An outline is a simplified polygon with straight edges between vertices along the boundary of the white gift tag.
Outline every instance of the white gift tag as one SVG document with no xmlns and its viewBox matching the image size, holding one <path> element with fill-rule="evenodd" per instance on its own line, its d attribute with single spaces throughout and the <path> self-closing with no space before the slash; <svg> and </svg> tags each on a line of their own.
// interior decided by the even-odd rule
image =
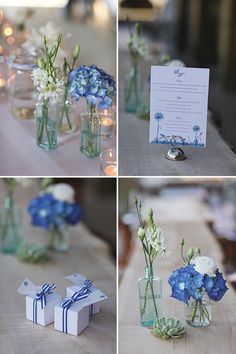
<svg viewBox="0 0 236 354">
<path fill-rule="evenodd" d="M 35 294 L 39 291 L 41 290 L 41 286 L 37 286 L 30 281 L 30 280 L 26 278 L 22 283 L 20 286 L 17 290 L 18 293 L 24 295 Z"/>
<path fill-rule="evenodd" d="M 78 287 L 83 287 L 84 285 L 84 281 L 88 279 L 87 278 L 77 273 L 75 273 L 73 274 L 65 277 L 65 278 L 70 281 L 74 284 L 80 286 Z M 97 290 L 97 288 L 92 284 L 89 289 L 92 291 L 92 292 Z"/>
</svg>

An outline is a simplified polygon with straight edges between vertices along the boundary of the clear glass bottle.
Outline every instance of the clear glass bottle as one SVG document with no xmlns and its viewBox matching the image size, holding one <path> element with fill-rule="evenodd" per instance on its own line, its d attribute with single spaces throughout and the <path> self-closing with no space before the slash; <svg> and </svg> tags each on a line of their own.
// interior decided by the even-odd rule
<svg viewBox="0 0 236 354">
<path fill-rule="evenodd" d="M 45 150 L 54 150 L 57 146 L 57 123 L 59 112 L 61 107 L 61 103 L 53 103 L 48 99 L 40 101 L 36 104 L 35 117 L 36 115 L 36 137 L 37 145 L 41 148 Z"/>
<path fill-rule="evenodd" d="M 186 321 L 190 326 L 195 327 L 205 327 L 210 325 L 211 319 L 211 301 L 206 293 L 205 295 L 204 293 L 202 300 L 198 300 L 190 299 L 189 304 L 186 308 Z"/>
<path fill-rule="evenodd" d="M 22 211 L 20 207 L 15 205 L 13 199 L 6 195 L 4 203 L 4 207 L 0 211 L 0 233 L 1 249 L 3 253 L 8 253 L 12 254 L 16 253 L 16 252 L 20 245 L 22 241 L 21 233 L 22 219 Z"/>
<path fill-rule="evenodd" d="M 100 151 L 101 129 L 101 122 L 99 114 L 96 112 L 94 106 L 87 111 L 88 112 L 82 113 L 81 114 L 81 138 L 80 151 L 90 158 L 98 157 L 100 155 Z"/>
<path fill-rule="evenodd" d="M 48 249 L 60 252 L 65 252 L 69 250 L 70 246 L 70 241 L 69 228 L 67 224 L 63 224 L 59 225 L 51 225 L 49 230 L 49 234 L 48 245 Z"/>
<path fill-rule="evenodd" d="M 162 282 L 161 278 L 153 274 L 153 269 L 146 267 L 145 270 L 145 277 L 138 279 L 139 293 L 140 319 L 140 322 L 143 327 L 149 327 L 153 325 L 157 318 L 162 317 L 162 308 L 161 304 L 162 294 Z"/>
<path fill-rule="evenodd" d="M 68 98 L 62 103 L 60 111 L 58 117 L 57 127 L 58 129 L 58 133 L 63 134 L 67 134 L 75 132 L 77 127 L 76 116 L 76 103 L 70 99 Z"/>
<path fill-rule="evenodd" d="M 138 109 L 142 102 L 143 81 L 142 77 L 141 76 L 138 71 L 137 66 L 133 65 L 130 70 L 130 72 L 126 75 L 125 80 L 125 111 L 131 113 L 136 113 Z"/>
<path fill-rule="evenodd" d="M 23 48 L 19 48 L 11 52 L 8 61 L 8 89 L 11 112 L 13 116 L 17 118 L 26 120 L 34 118 L 34 114 L 35 106 L 37 99 L 37 92 L 34 86 L 32 76 L 31 78 L 32 70 L 36 67 L 37 57 L 37 52 L 33 50 L 31 52 Z"/>
</svg>

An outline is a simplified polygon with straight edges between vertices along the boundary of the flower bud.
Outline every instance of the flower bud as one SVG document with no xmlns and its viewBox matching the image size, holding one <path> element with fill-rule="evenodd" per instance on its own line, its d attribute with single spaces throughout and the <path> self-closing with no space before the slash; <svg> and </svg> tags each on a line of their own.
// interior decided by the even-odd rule
<svg viewBox="0 0 236 354">
<path fill-rule="evenodd" d="M 192 248 L 191 247 L 188 251 L 187 256 L 190 261 L 193 257 L 194 255 L 194 249 Z"/>
<path fill-rule="evenodd" d="M 200 255 L 201 253 L 200 247 L 199 249 L 198 246 L 195 250 L 196 254 Z"/>
<path fill-rule="evenodd" d="M 153 210 L 150 208 L 148 212 L 149 219 L 150 218 L 154 217 L 153 216 Z"/>
<path fill-rule="evenodd" d="M 37 62 L 40 69 L 43 69 L 44 65 L 44 63 L 43 59 L 38 59 L 38 62 Z"/>
<path fill-rule="evenodd" d="M 77 60 L 78 57 L 80 52 L 80 46 L 78 43 L 74 48 L 72 56 L 74 60 Z"/>
<path fill-rule="evenodd" d="M 134 203 L 137 205 L 138 204 L 138 200 L 136 196 L 134 199 Z"/>
<path fill-rule="evenodd" d="M 145 230 L 141 227 L 139 227 L 138 231 L 138 235 L 141 240 L 143 240 L 145 235 Z"/>
<path fill-rule="evenodd" d="M 184 238 L 181 238 L 180 244 L 182 248 L 183 247 L 185 243 Z"/>
</svg>

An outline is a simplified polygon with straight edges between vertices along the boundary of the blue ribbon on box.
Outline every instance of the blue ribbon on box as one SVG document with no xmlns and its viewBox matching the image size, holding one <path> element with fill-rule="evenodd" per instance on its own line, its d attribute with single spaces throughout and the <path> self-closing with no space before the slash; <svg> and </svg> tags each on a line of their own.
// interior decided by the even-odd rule
<svg viewBox="0 0 236 354">
<path fill-rule="evenodd" d="M 91 291 L 89 288 L 91 287 L 92 283 L 93 282 L 89 280 L 85 280 L 84 285 L 81 290 L 73 294 L 71 298 L 66 299 L 61 302 L 60 304 L 63 309 L 62 316 L 62 329 L 63 333 L 67 333 L 68 329 L 67 321 L 68 315 L 68 309 L 76 302 L 83 299 L 87 298 L 89 293 L 91 293 Z"/>
<path fill-rule="evenodd" d="M 43 285 L 40 293 L 37 293 L 34 300 L 33 301 L 33 322 L 37 323 L 37 302 L 40 301 L 41 303 L 41 309 L 43 309 L 46 305 L 46 296 L 52 293 L 56 286 L 55 284 L 50 285 L 46 283 L 46 284 Z"/>
</svg>

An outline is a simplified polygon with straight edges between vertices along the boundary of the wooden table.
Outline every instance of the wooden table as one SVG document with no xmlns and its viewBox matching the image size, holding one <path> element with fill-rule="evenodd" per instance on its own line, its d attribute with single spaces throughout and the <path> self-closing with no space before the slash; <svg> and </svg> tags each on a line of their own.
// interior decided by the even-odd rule
<svg viewBox="0 0 236 354">
<path fill-rule="evenodd" d="M 210 326 L 206 328 L 193 328 L 186 325 L 186 332 L 185 336 L 178 340 L 162 340 L 152 335 L 149 329 L 142 327 L 139 323 L 139 316 L 138 293 L 137 279 L 144 275 L 144 259 L 140 244 L 137 239 L 130 262 L 125 272 L 120 286 L 119 295 L 119 354 L 141 354 L 145 353 L 152 354 L 169 354 L 173 353 L 178 354 L 231 354 L 235 352 L 236 340 L 236 295 L 231 287 L 227 292 L 221 302 L 217 303 L 213 303 L 212 316 L 212 322 Z M 201 221 L 179 222 L 166 221 L 159 225 L 166 231 L 168 248 L 173 252 L 168 259 L 159 258 L 155 267 L 155 272 L 163 279 L 163 312 L 166 317 L 171 316 L 175 316 L 185 323 L 185 305 L 170 297 L 171 290 L 167 282 L 169 276 L 173 270 L 182 265 L 180 258 L 179 247 L 179 241 L 182 236 L 186 241 L 186 248 L 193 246 L 199 246 L 205 255 L 213 258 L 222 270 L 221 259 L 221 254 L 218 246 L 206 224 Z"/>
<path fill-rule="evenodd" d="M 207 139 L 207 148 L 199 148 L 183 147 L 188 159 L 181 161 L 169 161 L 164 157 L 169 148 L 168 145 L 149 144 L 149 121 L 145 121 L 138 118 L 133 114 L 124 112 L 124 77 L 128 72 L 130 64 L 130 60 L 126 51 L 120 49 L 119 56 L 120 69 L 119 74 L 120 81 L 119 88 L 119 175 L 130 176 L 232 176 L 236 174 L 236 155 L 232 152 L 227 144 L 223 140 L 211 122 L 208 122 Z M 145 87 L 145 101 L 149 104 L 148 91 L 148 78 L 151 62 L 140 65 L 140 72 L 142 73 Z"/>
<path fill-rule="evenodd" d="M 14 256 L 10 255 L 1 254 L 0 259 L 0 354 L 26 354 L 24 353 L 37 354 L 59 353 L 68 354 L 86 353 L 93 354 L 97 353 L 106 354 L 116 353 L 116 276 L 115 267 L 111 261 L 108 253 L 108 249 L 105 243 L 96 237 L 82 224 L 73 228 L 72 233 L 72 247 L 68 253 L 54 253 L 50 261 L 43 265 L 31 265 L 19 262 Z M 66 292 L 66 288 L 70 283 L 64 279 L 64 276 L 76 272 L 80 273 L 93 280 L 97 287 L 110 297 L 101 306 L 101 310 L 100 314 L 96 315 L 91 319 L 90 324 L 78 337 L 55 331 L 52 324 L 46 327 L 42 327 L 31 322 L 25 319 L 25 297 L 16 293 L 20 284 L 26 277 L 36 284 L 41 284 L 44 282 L 56 283 L 58 292 L 65 298 Z M 24 229 L 25 238 L 29 241 L 34 242 L 42 242 L 42 229 L 26 226 Z"/>
</svg>

